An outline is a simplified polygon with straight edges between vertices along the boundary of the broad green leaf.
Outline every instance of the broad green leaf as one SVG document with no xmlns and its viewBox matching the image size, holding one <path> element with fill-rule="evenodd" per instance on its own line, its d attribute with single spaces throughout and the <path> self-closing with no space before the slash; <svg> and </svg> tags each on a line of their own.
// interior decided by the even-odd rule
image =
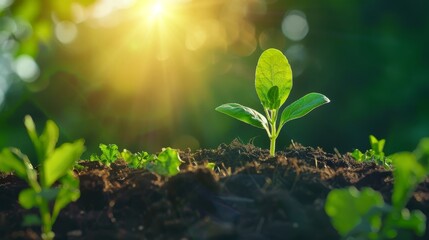
<svg viewBox="0 0 429 240">
<path fill-rule="evenodd" d="M 169 148 L 164 148 L 162 152 L 158 155 L 157 159 L 155 159 L 153 164 L 148 165 L 148 169 L 161 175 L 166 176 L 171 176 L 175 175 L 180 172 L 179 168 L 182 162 L 178 153 L 177 150 L 176 150 Z"/>
<path fill-rule="evenodd" d="M 264 129 L 268 129 L 268 123 L 266 118 L 261 114 L 255 110 L 251 108 L 241 105 L 237 103 L 228 103 L 220 106 L 215 109 L 217 111 L 225 114 L 232 117 L 249 124 L 256 127 Z"/>
<path fill-rule="evenodd" d="M 42 162 L 54 151 L 59 135 L 59 131 L 58 127 L 52 120 L 48 120 L 45 127 L 44 131 L 39 138 L 41 150 L 40 150 L 43 154 L 39 160 L 40 163 L 44 163 Z"/>
<path fill-rule="evenodd" d="M 418 163 L 415 155 L 411 153 L 407 152 L 402 152 L 390 156 L 393 162 L 394 168 L 393 172 L 394 178 L 394 186 L 392 198 L 392 204 L 397 210 L 404 208 L 406 203 L 415 189 L 415 188 L 426 176 L 426 171 L 422 165 Z"/>
<path fill-rule="evenodd" d="M 15 172 L 19 177 L 23 179 L 27 179 L 27 173 L 26 166 L 23 161 L 16 156 L 10 149 L 6 148 L 0 152 L 0 171 L 5 172 Z"/>
<path fill-rule="evenodd" d="M 79 183 L 79 179 L 75 177 L 74 176 L 72 171 L 69 171 L 65 176 L 60 179 L 61 185 L 56 199 L 55 202 L 52 214 L 52 222 L 55 222 L 55 220 L 61 210 L 71 202 L 76 201 L 80 196 Z"/>
<path fill-rule="evenodd" d="M 375 191 L 370 188 L 364 188 L 360 191 L 353 187 L 351 187 L 344 189 L 335 189 L 330 192 L 327 197 L 325 206 L 325 210 L 327 214 L 331 219 L 333 225 L 340 235 L 345 236 L 357 226 L 361 223 L 363 217 L 368 214 L 371 209 L 375 207 L 383 207 L 384 203 L 383 199 L 380 193 Z M 373 214 L 369 221 L 375 228 L 380 226 L 381 221 L 381 215 Z"/>
<path fill-rule="evenodd" d="M 65 143 L 55 150 L 44 163 L 42 166 L 44 171 L 43 170 L 44 176 L 41 176 L 44 181 L 42 183 L 43 187 L 49 187 L 57 180 L 68 172 L 74 166 L 75 162 L 79 159 L 81 155 L 84 150 L 84 140 L 79 140 L 73 143 Z"/>
<path fill-rule="evenodd" d="M 19 194 L 19 195 L 18 199 L 21 206 L 26 209 L 30 209 L 38 205 L 37 201 L 38 195 L 35 191 L 35 190 L 31 188 L 29 188 L 22 190 Z"/>
<path fill-rule="evenodd" d="M 325 96 L 319 93 L 310 93 L 306 95 L 297 100 L 288 106 L 284 109 L 281 115 L 280 126 L 281 127 L 286 123 L 289 121 L 303 117 L 314 109 L 322 105 L 330 102 L 330 100 Z"/>
<path fill-rule="evenodd" d="M 257 94 L 262 104 L 265 109 L 272 109 L 271 102 L 268 94 L 271 88 L 277 85 L 278 91 L 279 106 L 283 105 L 286 100 L 287 99 L 292 88 L 292 71 L 288 61 L 281 51 L 272 48 L 264 51 L 261 55 L 258 61 L 256 69 L 255 78 L 255 86 Z"/>
</svg>

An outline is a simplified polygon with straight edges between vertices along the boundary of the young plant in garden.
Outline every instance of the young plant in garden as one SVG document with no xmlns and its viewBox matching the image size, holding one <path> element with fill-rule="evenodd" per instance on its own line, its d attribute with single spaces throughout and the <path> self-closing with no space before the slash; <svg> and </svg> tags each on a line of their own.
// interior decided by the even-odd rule
<svg viewBox="0 0 429 240">
<path fill-rule="evenodd" d="M 216 110 L 258 128 L 265 129 L 270 140 L 270 155 L 274 157 L 276 140 L 284 124 L 290 121 L 304 116 L 314 109 L 330 101 L 327 97 L 319 93 L 310 93 L 292 103 L 288 106 L 280 114 L 280 109 L 287 99 L 292 88 L 292 71 L 288 61 L 281 51 L 274 49 L 267 49 L 262 54 L 259 59 L 256 69 L 255 80 L 255 86 L 257 94 L 264 109 L 265 116 L 253 109 L 236 103 L 230 103 L 224 104 L 216 108 Z M 276 121 L 280 115 L 280 123 Z"/>
<path fill-rule="evenodd" d="M 386 169 L 390 169 L 391 167 L 392 161 L 389 157 L 385 156 L 385 154 L 383 150 L 384 148 L 385 143 L 385 139 L 382 139 L 378 140 L 375 136 L 371 135 L 370 134 L 369 138 L 371 149 L 366 151 L 367 152 L 363 153 L 360 150 L 356 149 L 351 153 L 352 157 L 358 161 L 362 162 L 373 161 L 377 164 L 379 165 L 383 165 Z"/>
<path fill-rule="evenodd" d="M 30 187 L 19 192 L 19 204 L 26 209 L 35 207 L 39 209 L 40 216 L 34 215 L 27 215 L 24 219 L 24 225 L 31 225 L 40 224 L 42 227 L 42 239 L 49 240 L 54 238 L 52 227 L 56 220 L 61 209 L 71 202 L 77 200 L 80 196 L 79 185 L 79 181 L 74 175 L 72 169 L 84 150 L 84 140 L 78 140 L 72 143 L 64 143 L 60 147 L 55 148 L 58 139 L 59 131 L 57 125 L 52 121 L 48 120 L 45 128 L 42 134 L 38 137 L 34 122 L 30 116 L 25 116 L 25 125 L 30 138 L 35 148 L 37 156 L 37 161 L 33 161 L 37 164 L 36 170 L 33 166 L 28 157 L 15 148 L 5 148 L 0 153 L 0 171 L 7 172 L 12 172 L 27 182 Z"/>
<path fill-rule="evenodd" d="M 408 152 L 398 153 L 391 156 L 393 167 L 394 184 L 392 197 L 391 201 L 392 205 L 385 203 L 381 194 L 370 188 L 364 188 L 360 191 L 353 187 L 332 190 L 328 195 L 325 206 L 325 210 L 327 214 L 331 219 L 333 225 L 340 235 L 345 239 L 413 239 L 412 231 L 419 236 L 425 235 L 426 227 L 426 217 L 421 211 L 417 210 L 410 211 L 405 207 L 419 183 L 423 181 L 429 173 L 429 137 L 421 140 L 416 150 L 412 153 Z"/>
</svg>

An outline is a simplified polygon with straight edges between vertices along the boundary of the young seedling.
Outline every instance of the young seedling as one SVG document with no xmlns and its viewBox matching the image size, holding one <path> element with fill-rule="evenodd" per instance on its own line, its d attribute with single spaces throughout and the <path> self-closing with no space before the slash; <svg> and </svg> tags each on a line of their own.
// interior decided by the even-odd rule
<svg viewBox="0 0 429 240">
<path fill-rule="evenodd" d="M 284 124 L 292 120 L 300 118 L 304 116 L 314 109 L 330 101 L 327 97 L 319 93 L 310 93 L 297 100 L 285 108 L 281 114 L 279 110 L 288 97 L 292 87 L 292 71 L 286 56 L 280 51 L 276 49 L 267 49 L 261 55 L 257 64 L 255 78 L 255 86 L 257 94 L 264 109 L 265 116 L 253 109 L 236 103 L 230 103 L 224 104 L 216 108 L 216 110 L 258 128 L 265 129 L 270 140 L 270 155 L 274 157 L 276 140 Z M 278 125 L 277 121 L 280 115 L 280 121 Z"/>
<path fill-rule="evenodd" d="M 385 143 L 385 139 L 382 139 L 378 140 L 375 136 L 371 135 L 370 134 L 369 138 L 371 149 L 364 152 L 363 154 L 360 150 L 356 149 L 351 153 L 352 157 L 357 160 L 357 161 L 362 162 L 372 161 L 379 165 L 383 165 L 386 169 L 391 169 L 392 160 L 387 156 L 385 156 L 385 154 L 383 150 L 384 148 Z"/>
<path fill-rule="evenodd" d="M 393 192 L 391 201 L 392 205 L 385 203 L 381 194 L 370 188 L 364 188 L 360 191 L 353 187 L 332 190 L 328 195 L 325 206 L 325 210 L 327 214 L 331 219 L 333 225 L 340 235 L 345 239 L 415 239 L 411 232 L 419 236 L 425 235 L 426 227 L 426 217 L 421 211 L 417 210 L 410 211 L 406 208 L 406 204 L 411 197 L 418 184 L 426 178 L 429 173 L 429 138 L 422 139 L 416 150 L 412 153 L 408 152 L 399 153 L 392 155 L 394 183 Z"/>
<path fill-rule="evenodd" d="M 101 150 L 102 154 L 100 155 L 92 154 L 90 157 L 90 161 L 98 161 L 102 163 L 107 166 L 110 166 L 111 163 L 115 162 L 120 154 L 120 153 L 118 150 L 118 146 L 115 144 L 107 144 L 109 145 L 103 144 L 99 144 L 99 149 Z"/>
<path fill-rule="evenodd" d="M 80 140 L 70 143 L 64 143 L 60 147 L 55 148 L 58 138 L 59 131 L 57 125 L 52 121 L 47 121 L 44 132 L 38 137 L 34 122 L 30 116 L 25 116 L 25 125 L 30 138 L 35 148 L 37 155 L 37 169 L 34 168 L 28 157 L 15 148 L 5 148 L 0 153 L 0 171 L 7 172 L 12 172 L 27 182 L 30 187 L 21 191 L 18 199 L 21 206 L 27 209 L 35 207 L 39 208 L 40 217 L 36 215 L 28 215 L 24 217 L 24 225 L 42 225 L 42 239 L 47 240 L 53 239 L 55 235 L 52 231 L 52 227 L 61 209 L 71 202 L 76 200 L 80 197 L 79 186 L 79 181 L 74 175 L 72 169 L 84 150 L 84 141 Z"/>
</svg>

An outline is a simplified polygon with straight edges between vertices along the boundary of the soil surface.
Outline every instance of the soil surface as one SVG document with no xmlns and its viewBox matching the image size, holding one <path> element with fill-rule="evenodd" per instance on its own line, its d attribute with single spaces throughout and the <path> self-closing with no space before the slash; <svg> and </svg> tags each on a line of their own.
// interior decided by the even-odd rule
<svg viewBox="0 0 429 240">
<path fill-rule="evenodd" d="M 382 193 L 386 202 L 390 202 L 393 183 L 392 172 L 371 163 L 359 163 L 354 161 L 349 154 L 327 153 L 319 148 L 304 147 L 295 143 L 283 151 L 278 151 L 276 157 L 270 157 L 267 150 L 233 141 L 230 145 L 222 144 L 216 149 L 205 149 L 194 152 L 187 150 L 179 152 L 184 162 L 178 175 L 168 178 L 162 177 L 144 170 L 131 169 L 121 160 L 107 167 L 96 162 L 81 162 L 87 168 L 75 172 L 80 178 L 81 196 L 77 202 L 72 203 L 62 210 L 54 226 L 57 239 L 173 239 L 177 240 L 194 239 L 210 240 L 219 239 L 263 240 L 268 239 L 340 239 L 324 211 L 325 199 L 330 190 L 354 185 L 358 188 L 368 186 Z M 32 211 L 22 209 L 17 202 L 18 193 L 26 187 L 26 183 L 12 175 L 0 174 L 0 239 L 39 239 L 39 227 L 22 227 L 22 217 Z M 409 209 L 419 209 L 429 217 L 429 178 L 417 187 L 417 189 L 408 205 Z M 216 163 L 215 172 L 203 166 L 208 162 Z M 429 239 L 428 234 L 420 239 Z"/>
</svg>

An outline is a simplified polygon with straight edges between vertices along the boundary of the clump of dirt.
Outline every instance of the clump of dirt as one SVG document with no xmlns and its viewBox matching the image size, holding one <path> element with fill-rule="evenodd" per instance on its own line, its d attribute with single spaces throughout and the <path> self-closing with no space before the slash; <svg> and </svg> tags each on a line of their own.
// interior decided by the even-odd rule
<svg viewBox="0 0 429 240">
<path fill-rule="evenodd" d="M 54 227 L 57 239 L 200 239 L 206 240 L 225 239 L 340 239 L 324 211 L 325 199 L 330 190 L 354 185 L 358 188 L 369 187 L 381 192 L 386 201 L 390 200 L 393 184 L 392 172 L 371 163 L 359 163 L 353 160 L 349 154 L 327 153 L 319 148 L 305 147 L 295 143 L 284 151 L 278 151 L 276 157 L 270 157 L 269 152 L 251 145 L 234 141 L 229 144 L 222 144 L 216 149 L 204 149 L 193 152 L 186 150 L 180 153 L 182 160 L 181 173 L 169 178 L 162 177 L 144 170 L 128 168 L 125 162 L 119 160 L 109 167 L 93 162 L 81 161 L 84 169 L 75 172 L 80 180 L 81 198 L 76 202 L 72 203 L 61 212 Z M 21 208 L 17 201 L 18 193 L 26 187 L 25 182 L 9 174 L 0 174 L 0 239 L 39 239 L 39 227 L 28 228 L 21 225 L 23 216 L 30 212 Z M 419 209 L 429 217 L 429 178 L 417 187 L 417 190 L 407 206 L 411 209 Z M 208 162 L 215 163 L 216 167 L 214 171 L 204 167 Z M 429 239 L 428 234 L 420 239 Z"/>
</svg>

